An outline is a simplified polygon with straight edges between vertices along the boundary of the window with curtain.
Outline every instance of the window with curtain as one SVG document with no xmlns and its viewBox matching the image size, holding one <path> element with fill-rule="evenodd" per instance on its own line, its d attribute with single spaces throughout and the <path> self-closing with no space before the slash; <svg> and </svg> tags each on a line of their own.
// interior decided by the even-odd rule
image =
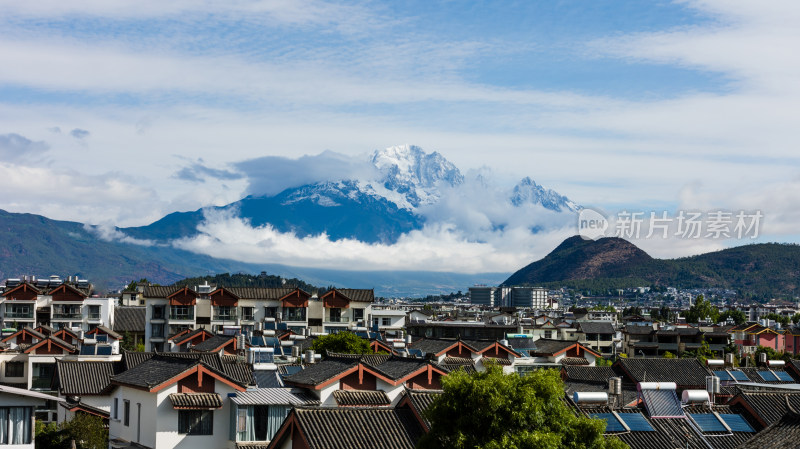
<svg viewBox="0 0 800 449">
<path fill-rule="evenodd" d="M 213 410 L 178 410 L 178 431 L 180 434 L 195 435 L 213 435 Z"/>
<path fill-rule="evenodd" d="M 32 441 L 32 407 L 0 407 L 0 444 L 30 444 Z"/>
<path fill-rule="evenodd" d="M 239 406 L 236 412 L 236 441 L 270 441 L 276 434 L 291 408 L 290 406 L 280 405 L 251 405 L 249 406 Z"/>
</svg>

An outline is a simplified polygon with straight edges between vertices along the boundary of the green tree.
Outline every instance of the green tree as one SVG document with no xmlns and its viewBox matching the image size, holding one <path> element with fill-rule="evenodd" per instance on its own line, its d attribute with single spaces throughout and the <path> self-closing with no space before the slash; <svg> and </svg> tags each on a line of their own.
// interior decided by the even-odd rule
<svg viewBox="0 0 800 449">
<path fill-rule="evenodd" d="M 428 449 L 445 447 L 458 449 L 475 448 L 487 449 L 568 448 L 623 448 L 628 447 L 618 439 L 604 437 L 605 422 L 574 414 L 561 400 L 564 394 L 563 385 L 556 370 L 539 370 L 522 377 L 516 374 L 504 374 L 500 366 L 489 366 L 486 371 L 470 375 L 458 370 L 442 379 L 443 392 L 426 411 L 425 415 L 431 422 L 431 431 L 422 437 L 417 448 Z"/>
<path fill-rule="evenodd" d="M 701 320 L 708 319 L 715 323 L 716 323 L 719 317 L 719 312 L 718 308 L 712 305 L 709 300 L 707 300 L 700 294 L 696 299 L 695 302 L 684 315 L 688 323 L 697 323 Z"/>
<path fill-rule="evenodd" d="M 719 315 L 719 322 L 725 322 L 728 318 L 732 318 L 735 324 L 744 324 L 747 320 L 747 315 L 742 311 L 737 309 L 735 310 L 728 310 Z"/>
<path fill-rule="evenodd" d="M 326 352 L 331 352 L 351 354 L 367 354 L 373 352 L 370 346 L 369 341 L 350 332 L 340 332 L 323 336 L 315 339 L 311 347 L 316 352 L 324 355 Z"/>
<path fill-rule="evenodd" d="M 60 427 L 55 423 L 48 423 L 36 422 L 35 433 L 36 437 L 35 444 L 37 449 L 67 449 L 71 447 L 71 441 L 75 441 L 76 449 L 106 449 L 108 445 L 108 430 L 104 426 L 102 418 L 84 413 L 77 413 L 72 420 L 64 423 Z"/>
</svg>

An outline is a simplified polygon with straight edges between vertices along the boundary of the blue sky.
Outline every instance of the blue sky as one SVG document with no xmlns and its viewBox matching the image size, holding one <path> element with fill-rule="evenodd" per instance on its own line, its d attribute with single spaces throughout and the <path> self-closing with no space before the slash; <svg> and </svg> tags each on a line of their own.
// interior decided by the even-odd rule
<svg viewBox="0 0 800 449">
<path fill-rule="evenodd" d="M 247 191 L 247 177 L 223 176 L 245 161 L 269 155 L 295 159 L 327 150 L 358 158 L 376 149 L 408 143 L 441 153 L 465 172 L 487 170 L 511 184 L 526 175 L 584 205 L 606 209 L 764 209 L 766 239 L 796 242 L 795 224 L 800 215 L 800 178 L 796 111 L 800 62 L 794 54 L 800 42 L 800 6 L 788 0 L 763 4 L 742 0 L 446 2 L 208 1 L 58 1 L 22 2 L 0 0 L 0 58 L 0 202 L 0 208 L 64 219 L 129 226 L 149 223 L 170 212 L 235 201 Z M 689 247 L 647 248 L 666 257 L 718 248 L 716 241 Z M 195 176 L 176 176 L 195 169 Z"/>
</svg>

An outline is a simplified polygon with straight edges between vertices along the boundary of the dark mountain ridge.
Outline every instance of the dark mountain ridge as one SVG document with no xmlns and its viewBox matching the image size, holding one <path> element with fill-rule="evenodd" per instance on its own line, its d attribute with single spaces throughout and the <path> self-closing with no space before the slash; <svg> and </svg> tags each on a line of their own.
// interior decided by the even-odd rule
<svg viewBox="0 0 800 449">
<path fill-rule="evenodd" d="M 545 257 L 524 267 L 510 276 L 502 285 L 559 285 L 590 289 L 631 287 L 647 285 L 669 286 L 681 288 L 703 288 L 714 287 L 735 289 L 743 295 L 761 297 L 793 297 L 800 294 L 800 246 L 793 244 L 770 243 L 745 245 L 699 255 L 674 259 L 655 259 L 633 244 L 623 239 L 610 237 L 593 241 L 574 236 L 567 239 Z"/>
</svg>

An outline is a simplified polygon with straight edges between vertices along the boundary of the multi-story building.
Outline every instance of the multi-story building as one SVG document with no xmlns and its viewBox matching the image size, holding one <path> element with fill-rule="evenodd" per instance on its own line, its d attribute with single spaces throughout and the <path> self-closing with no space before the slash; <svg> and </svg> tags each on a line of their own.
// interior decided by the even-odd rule
<svg viewBox="0 0 800 449">
<path fill-rule="evenodd" d="M 208 285 L 202 285 L 194 288 L 173 286 L 147 286 L 142 293 L 146 303 L 145 347 L 149 350 L 168 351 L 168 338 L 186 329 L 208 329 L 213 335 L 228 330 L 247 333 L 260 329 L 265 321 L 279 321 L 283 327 L 302 335 L 307 327 L 318 332 L 322 331 L 331 332 L 366 325 L 374 298 L 373 290 L 353 289 L 333 289 L 318 298 L 298 288 L 251 288 L 223 287 L 215 288 Z"/>
<path fill-rule="evenodd" d="M 546 289 L 539 287 L 513 287 L 511 290 L 511 306 L 518 308 L 543 309 L 550 308 L 551 305 L 548 300 L 548 292 Z"/>
<path fill-rule="evenodd" d="M 70 329 L 76 332 L 88 332 L 100 326 L 110 327 L 113 321 L 114 299 L 91 296 L 92 286 L 88 281 L 71 277 L 63 281 L 55 275 L 47 279 L 28 278 L 7 280 L 0 295 L 0 314 L 3 329 L 21 329 L 25 327 L 50 326 L 56 329 Z"/>
</svg>

